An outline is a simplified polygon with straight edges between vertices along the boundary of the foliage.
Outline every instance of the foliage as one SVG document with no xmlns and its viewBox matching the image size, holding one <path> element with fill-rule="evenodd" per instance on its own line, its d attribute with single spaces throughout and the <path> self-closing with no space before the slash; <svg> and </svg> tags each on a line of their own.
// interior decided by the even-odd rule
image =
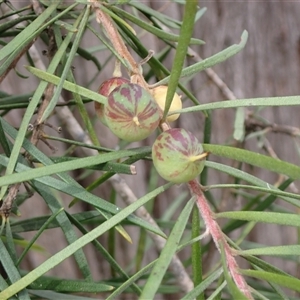
<svg viewBox="0 0 300 300">
<path fill-rule="evenodd" d="M 109 299 L 117 298 L 122 294 L 136 295 L 142 299 L 152 299 L 158 294 L 181 294 L 183 299 L 287 299 L 291 292 L 299 292 L 300 280 L 257 257 L 264 255 L 283 257 L 292 262 L 299 253 L 299 245 L 263 246 L 251 243 L 246 239 L 256 223 L 262 222 L 300 228 L 299 216 L 295 212 L 299 207 L 299 194 L 284 190 L 300 177 L 300 168 L 293 164 L 231 145 L 210 145 L 211 113 L 218 109 L 236 108 L 236 116 L 233 137 L 241 143 L 251 136 L 245 129 L 246 109 L 300 105 L 300 96 L 244 99 L 234 99 L 203 104 L 188 90 L 188 83 L 197 73 L 224 61 L 244 49 L 248 36 L 247 30 L 242 33 L 240 42 L 210 57 L 186 67 L 184 63 L 191 45 L 204 45 L 203 41 L 192 37 L 193 28 L 206 10 L 197 8 L 197 1 L 179 1 L 184 13 L 182 22 L 156 11 L 137 1 L 81 2 L 65 5 L 58 1 L 45 0 L 19 9 L 7 2 L 0 2 L 0 8 L 5 12 L 0 19 L 0 83 L 11 72 L 17 72 L 20 80 L 27 80 L 27 76 L 18 72 L 16 66 L 21 57 L 26 56 L 28 61 L 27 71 L 40 80 L 37 89 L 29 94 L 9 95 L 0 89 L 0 141 L 3 151 L 0 155 L 1 176 L 0 191 L 2 222 L 0 260 L 4 270 L 0 276 L 0 299 L 96 299 L 104 295 Z M 140 160 L 151 160 L 151 144 L 134 148 L 120 141 L 118 150 L 100 145 L 94 126 L 85 105 L 92 100 L 105 105 L 107 98 L 76 82 L 72 68 L 76 55 L 94 64 L 99 75 L 104 67 L 94 54 L 108 49 L 127 71 L 132 81 L 148 89 L 163 84 L 168 84 L 166 103 L 162 116 L 166 119 L 175 91 L 179 88 L 191 105 L 170 114 L 203 113 L 206 119 L 203 149 L 211 154 L 240 162 L 236 168 L 207 160 L 201 178 L 202 188 L 194 181 L 188 184 L 192 194 L 188 202 L 185 190 L 181 191 L 167 215 L 157 222 L 159 226 L 138 214 L 137 210 L 173 186 L 171 183 L 157 184 L 157 173 L 153 170 L 148 193 L 122 209 L 94 194 L 93 190 L 109 181 L 117 194 L 127 194 L 128 186 L 117 174 L 135 174 L 131 165 Z M 131 239 L 124 226 L 129 225 L 140 229 L 140 243 L 134 264 L 139 267 L 135 270 L 130 266 L 123 267 L 114 257 L 114 246 L 108 251 L 96 238 L 116 230 L 127 240 Z M 27 254 L 42 250 L 35 241 L 51 228 L 60 228 L 69 245 L 50 257 L 34 270 L 25 270 L 21 265 Z M 72 119 L 76 119 L 68 108 L 77 107 L 83 125 L 64 125 L 73 139 L 51 137 L 45 134 L 45 123 L 52 114 L 62 114 L 61 106 L 67 108 Z M 212 212 L 207 200 L 214 209 L 218 203 L 209 192 L 213 189 L 230 189 L 242 195 L 249 202 L 240 211 Z M 94 282 L 84 248 L 89 243 L 110 265 L 113 271 L 109 280 Z M 16 215 L 33 193 L 39 194 L 52 214 L 20 220 L 11 214 L 11 208 Z M 87 157 L 69 156 L 67 150 L 64 156 L 50 157 L 39 149 L 38 140 L 54 140 L 83 150 Z M 47 272 L 72 255 L 83 279 L 71 280 L 47 276 Z M 220 253 L 219 262 L 206 272 L 202 271 L 203 258 L 209 250 L 209 242 L 203 242 L 200 229 L 208 229 Z M 242 170 L 246 163 L 287 177 L 278 187 Z M 157 247 L 161 250 L 157 259 L 141 267 L 139 260 L 147 251 L 142 238 L 145 231 L 160 241 Z M 140 33 L 146 31 L 165 44 L 165 53 L 154 54 L 148 51 L 139 38 Z M 73 197 L 72 205 L 79 200 L 88 203 L 92 209 L 73 214 L 57 198 L 57 193 Z M 99 176 L 99 171 L 105 172 L 89 186 L 82 186 L 68 172 L 78 170 Z M 235 183 L 209 185 L 209 172 L 213 169 L 234 177 Z M 41 58 L 33 60 L 36 38 L 48 48 L 49 65 L 45 66 Z M 6 114 L 25 107 L 24 116 L 17 129 L 8 122 Z M 93 33 L 100 46 L 95 49 L 85 49 L 80 45 L 86 32 Z M 165 55 L 172 50 L 176 50 L 172 71 L 164 66 Z M 247 261 L 251 270 L 239 269 L 234 258 L 237 254 Z M 190 251 L 191 260 L 182 263 L 176 254 L 183 249 Z M 73 101 L 61 102 L 62 90 L 72 92 Z M 279 198 L 296 208 L 287 210 L 274 203 Z M 169 222 L 176 209 L 186 201 L 176 222 Z M 222 235 L 214 219 L 230 219 L 221 229 L 227 236 Z M 137 64 L 125 44 L 143 60 Z M 29 231 L 37 232 L 31 240 L 25 239 L 22 234 Z M 20 184 L 26 184 L 27 193 L 17 195 Z M 239 228 L 239 236 L 232 240 L 227 235 Z M 253 111 L 253 119 L 261 120 L 260 109 Z M 24 249 L 21 254 L 15 249 L 21 244 Z M 157 82 L 153 85 L 148 85 L 145 78 Z M 162 120 L 160 130 L 169 125 Z M 245 279 L 246 287 L 237 282 Z M 179 30 L 179 35 L 173 34 L 172 30 Z M 142 76 L 142 68 L 148 72 Z M 205 224 L 199 223 L 202 216 Z M 265 122 L 265 127 L 273 125 Z M 35 122 L 31 123 L 36 112 Z M 252 195 L 251 190 L 259 192 Z"/>
</svg>

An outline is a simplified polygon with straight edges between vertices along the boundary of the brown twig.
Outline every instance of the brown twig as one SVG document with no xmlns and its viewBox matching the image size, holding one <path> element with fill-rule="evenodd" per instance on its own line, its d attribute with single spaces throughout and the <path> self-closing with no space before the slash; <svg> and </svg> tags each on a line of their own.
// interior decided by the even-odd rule
<svg viewBox="0 0 300 300">
<path fill-rule="evenodd" d="M 7 68 L 4 73 L 0 76 L 0 83 L 4 80 L 10 71 L 14 68 L 15 68 L 18 62 L 24 54 L 25 53 L 27 52 L 34 43 L 36 40 L 37 39 L 33 39 L 28 45 L 24 46 L 24 47 Z"/>
<path fill-rule="evenodd" d="M 299 137 L 300 135 L 300 128 L 286 125 L 282 125 L 274 123 L 267 123 L 257 120 L 253 118 L 248 118 L 245 122 L 246 129 L 251 132 L 251 131 L 255 131 L 263 129 L 267 129 L 271 132 L 276 133 L 280 133 L 292 136 L 293 137 Z"/>
</svg>

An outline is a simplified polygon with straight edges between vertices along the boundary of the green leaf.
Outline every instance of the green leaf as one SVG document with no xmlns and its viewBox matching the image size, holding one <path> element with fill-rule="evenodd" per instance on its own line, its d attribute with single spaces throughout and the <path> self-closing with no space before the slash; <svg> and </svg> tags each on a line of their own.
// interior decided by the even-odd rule
<svg viewBox="0 0 300 300">
<path fill-rule="evenodd" d="M 29 290 L 30 294 L 40 297 L 36 299 L 40 299 L 59 300 L 98 300 L 98 298 L 85 297 L 81 296 L 73 295 L 69 295 L 65 293 L 59 293 L 48 290 L 39 291 L 37 290 Z"/>
<path fill-rule="evenodd" d="M 107 100 L 107 98 L 95 92 L 83 87 L 79 86 L 68 81 L 64 81 L 63 86 L 63 88 L 71 92 L 80 94 L 82 96 L 87 98 L 98 102 L 102 104 L 106 104 Z M 54 75 L 49 73 L 30 66 L 26 66 L 26 69 L 31 73 L 44 81 L 58 85 L 60 81 L 60 78 Z"/>
<path fill-rule="evenodd" d="M 219 269 L 215 271 L 198 285 L 190 292 L 185 295 L 181 300 L 186 300 L 195 299 L 199 295 L 205 291 L 212 283 L 220 277 L 223 272 L 223 270 L 224 269 L 220 268 Z"/>
<path fill-rule="evenodd" d="M 259 107 L 282 106 L 300 106 L 300 96 L 283 96 L 281 97 L 275 97 L 255 98 L 241 99 L 235 100 L 231 100 L 216 102 L 212 102 L 205 104 L 198 105 L 186 108 L 180 110 L 172 111 L 169 115 L 181 113 L 185 113 L 201 111 L 210 110 L 229 108 L 247 107 L 251 108 L 252 107 Z"/>
<path fill-rule="evenodd" d="M 241 250 L 237 252 L 241 255 L 259 255 L 278 256 L 287 256 L 300 255 L 300 245 L 286 245 L 282 246 L 264 247 L 259 248 L 246 250 Z"/>
<path fill-rule="evenodd" d="M 249 276 L 263 280 L 264 280 L 275 283 L 282 286 L 289 288 L 295 291 L 300 292 L 300 280 L 296 278 L 289 276 L 281 275 L 263 271 L 247 270 L 240 270 L 240 272 L 244 275 Z"/>
<path fill-rule="evenodd" d="M 42 183 L 45 187 L 40 189 L 40 194 L 44 190 L 50 187 L 57 190 L 88 203 L 102 210 L 115 214 L 119 212 L 120 208 L 119 208 L 112 204 L 88 192 L 81 186 L 79 184 L 71 185 L 70 182 L 67 183 L 51 177 L 45 176 L 34 180 L 38 183 Z M 128 218 L 131 222 L 163 237 L 166 238 L 166 235 L 156 226 L 151 225 L 147 222 L 133 215 Z M 18 163 L 16 171 L 22 170 L 24 172 L 30 168 L 24 166 Z M 0 154 L 0 162 L 2 158 Z"/>
<path fill-rule="evenodd" d="M 227 211 L 229 212 L 216 213 L 216 218 L 227 218 L 232 219 L 243 220 L 259 222 L 276 224 L 289 226 L 300 227 L 300 220 L 299 215 L 293 214 L 280 213 L 266 212 L 241 211 L 240 211 Z"/>
<path fill-rule="evenodd" d="M 164 40 L 166 40 L 174 42 L 178 42 L 179 38 L 179 36 L 178 35 L 166 32 L 151 25 L 140 19 L 117 7 L 111 7 L 112 11 L 113 11 L 137 25 L 141 28 L 142 28 L 153 34 L 158 37 Z M 190 43 L 192 45 L 201 45 L 205 44 L 205 42 L 201 40 L 193 38 L 191 38 Z M 114 15 L 110 13 L 111 16 L 114 17 Z M 104 10 L 108 12 L 110 11 L 108 10 Z"/>
<path fill-rule="evenodd" d="M 39 290 L 50 290 L 59 292 L 86 293 L 97 293 L 111 291 L 113 287 L 104 283 L 100 282 L 88 282 L 81 280 L 71 280 L 60 278 L 42 277 L 37 279 L 32 283 L 29 286 L 30 289 Z"/>
<path fill-rule="evenodd" d="M 178 218 L 176 223 L 157 261 L 145 285 L 141 295 L 139 299 L 153 299 L 155 295 L 168 268 L 173 256 L 176 252 L 178 243 L 179 243 L 185 228 L 187 222 L 195 202 L 193 197 L 187 204 L 183 210 Z"/>
<path fill-rule="evenodd" d="M 10 254 L 3 243 L 1 239 L 0 240 L 0 258 L 1 264 L 7 275 L 11 283 L 17 282 L 21 277 L 21 276 Z M 21 294 L 19 299 L 26 300 L 30 300 L 28 293 L 25 289 Z M 1 298 L 1 293 L 0 295 L 0 299 L 9 299 L 7 298 Z"/>
<path fill-rule="evenodd" d="M 52 177 L 43 177 L 39 179 L 36 179 L 36 181 L 43 183 L 47 188 L 48 186 L 86 202 L 98 208 L 114 214 L 118 212 L 119 208 L 104 200 L 94 195 L 87 191 L 79 184 L 72 178 L 68 175 L 64 173 L 60 173 L 56 175 L 61 178 L 65 182 L 63 182 Z M 43 164 L 48 165 L 52 165 L 53 163 L 50 158 L 49 158 L 27 140 L 25 139 L 22 146 L 32 157 L 39 161 Z M 158 227 L 150 225 L 149 223 L 133 215 L 127 218 L 133 223 L 143 228 L 161 236 L 166 238 L 166 236 Z M 4 120 L 0 118 L 0 120 L 7 134 L 11 136 L 14 139 L 17 135 L 17 131 Z M 20 164 L 18 164 L 16 171 L 27 171 L 29 168 Z M 150 149 L 147 147 L 139 148 L 139 153 L 150 153 Z M 3 163 L 7 162 L 6 158 L 0 155 L 0 159 L 3 158 Z M 111 177 L 113 173 L 109 173 Z M 21 168 L 18 169 L 18 165 Z"/>
<path fill-rule="evenodd" d="M 183 69 L 181 73 L 181 77 L 191 76 L 201 71 L 211 67 L 224 61 L 241 51 L 245 46 L 248 38 L 248 34 L 246 30 L 242 34 L 240 44 L 234 45 L 233 45 L 222 51 L 212 56 L 192 65 Z M 162 80 L 155 84 L 156 85 L 160 85 L 168 83 L 170 79 L 170 75 Z M 193 108 L 193 107 L 185 109 L 179 111 L 188 112 L 190 111 L 188 110 Z M 206 108 L 202 110 L 206 110 L 211 108 Z M 209 103 L 212 104 L 214 103 Z"/>
<path fill-rule="evenodd" d="M 12 184 L 26 181 L 40 177 L 78 169 L 101 164 L 109 161 L 126 157 L 137 154 L 139 151 L 131 150 L 121 150 L 121 151 L 103 154 L 101 154 L 94 156 L 76 159 L 76 163 L 73 161 L 69 161 L 38 168 L 32 169 L 27 170 L 26 172 L 16 173 L 10 175 L 4 176 L 0 178 L 0 186 L 4 186 Z M 2 155 L 2 161 L 6 160 Z"/>
<path fill-rule="evenodd" d="M 21 16 L 15 19 L 9 20 L 2 24 L 0 24 L 0 35 L 3 31 L 4 32 L 18 24 L 22 22 L 27 20 L 31 20 L 37 18 L 33 15 L 23 15 L 25 16 Z"/>
<path fill-rule="evenodd" d="M 0 50 L 0 61 L 3 59 L 12 52 L 12 49 L 16 49 L 20 47 L 20 45 L 26 46 L 25 45 L 26 41 L 27 41 L 29 36 L 32 36 L 33 33 L 39 33 L 38 30 L 45 22 L 57 8 L 59 4 L 59 2 L 55 2 L 57 3 L 54 3 L 50 6 L 37 18 L 23 30 L 9 43 Z"/>
<path fill-rule="evenodd" d="M 78 23 L 80 23 L 78 30 L 76 34 L 74 42 L 70 52 L 68 54 L 68 58 L 64 65 L 64 68 L 60 78 L 60 81 L 55 90 L 53 95 L 51 99 L 39 120 L 39 123 L 43 123 L 50 115 L 57 104 L 60 95 L 62 90 L 63 84 L 67 76 L 70 71 L 70 68 L 77 50 L 79 44 L 81 40 L 82 35 L 85 28 L 86 23 L 88 19 L 90 10 L 86 8 L 85 11 L 84 16 L 82 12 L 74 23 L 74 25 L 77 29 Z M 68 43 L 67 41 L 68 45 L 73 35 L 74 34 L 70 33 L 68 35 Z"/>
<path fill-rule="evenodd" d="M 300 167 L 290 163 L 284 161 L 260 154 L 259 153 L 232 147 L 228 146 L 207 144 L 203 144 L 204 150 L 210 153 L 218 156 L 230 158 L 239 161 L 265 169 L 281 174 L 283 174 L 294 179 L 300 179 Z"/>
<path fill-rule="evenodd" d="M 117 214 L 110 219 L 83 236 L 73 243 L 69 245 L 62 250 L 55 254 L 39 266 L 16 282 L 1 292 L 0 293 L 0 298 L 7 299 L 26 287 L 54 267 L 83 247 L 97 238 L 105 232 L 112 228 L 135 211 L 137 209 L 159 194 L 163 192 L 173 184 L 169 183 L 156 189 L 122 210 Z"/>
<path fill-rule="evenodd" d="M 193 243 L 191 247 L 192 264 L 193 278 L 194 286 L 197 286 L 201 284 L 203 280 L 203 275 L 202 256 L 202 252 L 200 240 L 199 242 Z M 196 238 L 198 237 L 200 232 L 201 232 L 200 221 L 200 217 L 198 207 L 195 205 L 193 209 L 192 218 L 192 239 Z M 200 294 L 196 296 L 196 300 L 204 300 L 204 294 Z M 195 298 L 195 296 L 194 296 L 190 298 Z"/>
<path fill-rule="evenodd" d="M 63 208 L 61 208 L 51 215 L 41 226 L 38 231 L 35 235 L 27 245 L 26 247 L 19 257 L 17 263 L 16 261 L 16 265 L 19 265 L 22 260 L 33 245 L 38 238 L 48 226 L 57 216 L 62 210 L 63 212 Z"/>
<path fill-rule="evenodd" d="M 180 31 L 180 35 L 177 46 L 172 68 L 167 92 L 165 105 L 163 115 L 163 119 L 165 119 L 167 115 L 171 105 L 182 71 L 183 66 L 187 52 L 189 43 L 192 36 L 194 26 L 194 22 L 197 9 L 197 1 L 190 0 L 192 1 L 186 1 L 186 3 L 183 18 L 183 23 Z"/>
</svg>

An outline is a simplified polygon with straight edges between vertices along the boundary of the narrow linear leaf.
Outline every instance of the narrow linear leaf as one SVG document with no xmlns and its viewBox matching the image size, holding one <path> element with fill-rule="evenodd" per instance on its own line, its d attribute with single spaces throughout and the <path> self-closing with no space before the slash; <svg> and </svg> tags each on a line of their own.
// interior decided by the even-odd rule
<svg viewBox="0 0 300 300">
<path fill-rule="evenodd" d="M 237 251 L 241 255 L 261 255 L 280 256 L 289 256 L 300 255 L 300 245 L 286 245 L 282 246 L 265 247 L 253 249 Z"/>
<path fill-rule="evenodd" d="M 22 50 L 32 42 L 33 42 L 34 38 L 37 36 L 50 25 L 58 19 L 64 15 L 78 4 L 76 3 L 71 5 L 70 5 L 63 11 L 59 13 L 54 15 L 54 17 L 47 22 L 38 27 L 34 28 L 35 29 L 31 28 L 31 31 L 27 32 L 29 36 L 26 36 L 24 41 L 20 43 L 20 40 L 16 40 L 16 38 L 6 45 L 9 46 L 8 50 L 10 54 L 7 58 L 0 66 L 0 75 L 3 75 L 7 69 L 13 62 L 18 55 L 20 55 Z M 28 29 L 26 26 L 26 28 L 18 34 L 21 34 Z M 31 23 L 28 27 L 34 23 L 37 19 L 35 21 Z M 44 13 L 39 16 L 41 17 L 45 14 Z M 0 51 L 0 57 L 1 55 L 1 49 Z"/>
<path fill-rule="evenodd" d="M 27 170 L 29 171 L 19 173 L 15 173 L 10 175 L 4 176 L 0 178 L 0 186 L 4 186 L 20 182 L 26 181 L 40 177 L 59 173 L 78 169 L 88 167 L 90 166 L 104 163 L 108 161 L 118 159 L 137 154 L 137 151 L 131 150 L 123 150 L 123 151 L 107 153 L 105 154 L 101 154 L 94 156 L 82 158 L 77 158 L 76 162 L 72 161 L 64 162 L 43 167 Z"/>
<path fill-rule="evenodd" d="M 289 288 L 295 291 L 300 292 L 300 280 L 296 278 L 290 276 L 286 276 L 278 274 L 263 271 L 247 270 L 240 270 L 240 272 L 244 275 L 249 276 L 260 279 L 275 283 L 282 286 Z"/>
<path fill-rule="evenodd" d="M 55 107 L 59 99 L 63 86 L 63 84 L 68 74 L 79 44 L 89 15 L 90 9 L 86 7 L 84 15 L 83 13 L 79 15 L 74 25 L 77 29 L 78 23 L 80 23 L 77 34 L 76 34 L 74 42 L 70 52 L 68 54 L 68 58 L 64 65 L 64 67 L 63 71 L 61 75 L 59 84 L 57 86 L 51 99 L 38 122 L 41 123 L 45 121 L 50 115 Z M 69 35 L 72 36 L 72 34 Z M 68 40 L 71 41 L 71 39 Z"/>
<path fill-rule="evenodd" d="M 181 300 L 186 300 L 195 299 L 199 295 L 205 291 L 212 283 L 220 277 L 223 272 L 223 270 L 224 269 L 220 268 L 214 272 L 204 280 L 198 285 L 190 292 L 185 295 Z"/>
<path fill-rule="evenodd" d="M 72 83 L 68 81 L 64 81 L 63 88 L 71 92 L 80 94 L 82 96 L 87 98 L 98 102 L 102 104 L 106 104 L 106 97 L 102 96 L 99 94 L 90 90 Z M 52 83 L 56 85 L 58 85 L 60 81 L 60 78 L 54 75 L 49 73 L 30 66 L 26 66 L 26 69 L 31 73 L 37 77 L 47 82 Z"/>
<path fill-rule="evenodd" d="M 37 18 L 33 15 L 24 15 L 26 16 L 21 16 L 16 19 L 9 20 L 2 24 L 0 24 L 0 35 L 3 31 L 4 32 L 18 24 L 22 22 L 27 20 L 31 20 Z"/>
<path fill-rule="evenodd" d="M 50 187 L 62 192 L 73 197 L 73 198 L 77 198 L 94 206 L 102 210 L 115 214 L 119 212 L 119 208 L 116 206 L 94 195 L 87 191 L 79 184 L 74 180 L 67 175 L 68 174 L 60 173 L 58 175 L 63 181 L 57 179 L 52 177 L 46 176 L 36 179 L 37 182 L 43 183 L 46 187 Z M 149 231 L 166 238 L 166 235 L 158 227 L 154 226 L 143 220 L 133 215 L 127 218 L 131 222 Z M 31 154 L 37 159 L 38 159 L 44 163 L 53 163 L 45 155 L 32 145 L 29 141 L 25 140 L 23 147 Z M 16 172 L 26 172 L 29 168 L 19 163 L 16 168 Z M 0 160 L 2 165 L 7 165 L 7 158 L 0 155 Z M 147 146 L 146 149 L 147 152 Z"/>
<path fill-rule="evenodd" d="M 167 189 L 173 185 L 169 183 L 156 189 L 138 200 L 118 213 L 109 220 L 94 229 L 76 241 L 54 255 L 46 261 L 29 273 L 0 293 L 0 298 L 7 299 L 26 287 L 54 267 L 59 264 L 67 258 L 86 245 L 119 223 L 131 214 L 137 209 L 159 194 L 163 192 Z"/>
<path fill-rule="evenodd" d="M 120 15 L 124 17 L 135 24 L 151 33 L 160 38 L 164 40 L 166 40 L 174 42 L 178 42 L 179 38 L 179 36 L 175 34 L 169 33 L 155 27 L 138 18 L 119 8 L 115 6 L 116 7 L 112 7 L 112 11 L 113 11 Z M 190 43 L 192 45 L 201 45 L 205 44 L 205 42 L 201 40 L 193 38 L 191 38 Z M 111 15 L 113 17 L 114 17 L 112 13 Z"/>
<path fill-rule="evenodd" d="M 9 163 L 6 170 L 6 175 L 12 174 L 16 164 L 21 148 L 23 142 L 26 134 L 29 123 L 42 96 L 47 86 L 47 82 L 40 82 L 40 83 L 27 107 L 26 111 L 22 119 L 15 141 L 10 157 Z M 54 56 L 48 67 L 48 72 L 53 73 L 57 67 L 60 62 L 61 58 L 64 53 L 62 47 L 60 47 L 61 52 L 57 51 Z M 7 190 L 8 186 L 2 186 L 0 193 L 0 201 L 5 194 Z M 74 7 L 78 4 L 74 4 L 69 6 L 67 10 L 72 8 L 74 5 Z M 66 43 L 64 47 L 67 47 Z"/>
<path fill-rule="evenodd" d="M 232 219 L 243 220 L 259 222 L 276 224 L 289 226 L 300 227 L 300 219 L 299 215 L 293 214 L 280 213 L 266 212 L 243 211 L 242 211 L 229 211 L 227 212 L 217 213 L 215 218 L 227 218 Z"/>
<path fill-rule="evenodd" d="M 277 195 L 280 196 L 284 196 L 297 199 L 300 199 L 300 195 L 298 194 L 286 192 L 274 188 L 274 189 L 270 186 L 269 186 L 266 188 L 259 187 L 247 185 L 233 184 L 218 184 L 214 185 L 211 185 L 206 188 L 209 190 L 217 188 L 225 188 L 244 189 L 249 189 L 263 192 L 269 194 Z"/>
<path fill-rule="evenodd" d="M 245 31 L 242 34 L 240 44 L 236 44 L 231 46 L 224 50 L 210 57 L 192 65 L 183 69 L 181 74 L 181 78 L 187 76 L 192 76 L 192 75 L 211 67 L 224 61 L 241 51 L 245 46 L 248 38 L 248 33 L 249 32 Z M 157 83 L 156 85 L 160 85 L 168 83 L 170 79 L 170 75 Z M 208 109 L 204 109 L 202 110 L 206 110 Z"/>
<path fill-rule="evenodd" d="M 177 247 L 185 228 L 187 222 L 191 212 L 194 205 L 194 199 L 192 198 L 187 204 L 184 208 L 179 217 L 171 232 L 166 244 L 163 249 L 149 277 L 145 285 L 141 295 L 139 299 L 153 299 L 158 289 L 170 263 L 174 254 L 176 253 Z"/>
<path fill-rule="evenodd" d="M 197 112 L 198 111 L 211 110 L 228 108 L 249 107 L 249 108 L 254 107 L 259 107 L 282 106 L 300 106 L 300 96 L 285 96 L 281 97 L 275 97 L 257 98 L 253 98 L 233 100 L 229 100 L 217 102 L 212 102 L 205 104 L 198 105 L 186 108 L 180 110 L 172 111 L 169 115 L 181 113 Z"/>
<path fill-rule="evenodd" d="M 98 300 L 98 298 L 85 297 L 81 296 L 73 295 L 69 295 L 65 293 L 61 293 L 55 292 L 48 290 L 39 291 L 37 290 L 31 290 L 33 289 L 29 290 L 30 294 L 40 297 L 38 299 L 60 300 Z"/>
<path fill-rule="evenodd" d="M 58 7 L 59 3 L 60 2 L 55 2 L 57 3 L 54 3 L 50 6 L 37 18 L 23 30 L 8 44 L 1 49 L 0 52 L 0 61 L 8 55 L 11 54 L 13 48 L 14 49 L 19 48 L 19 45 L 24 45 L 24 43 L 31 34 L 39 29 L 43 23 L 47 20 L 56 9 Z"/>
<path fill-rule="evenodd" d="M 16 267 L 14 262 L 12 259 L 10 254 L 4 244 L 1 238 L 0 241 L 0 258 L 1 264 L 5 271 L 11 283 L 17 282 L 21 277 L 19 271 Z M 23 300 L 28 300 L 30 299 L 28 294 L 26 290 L 25 289 L 20 297 Z M 1 298 L 0 294 L 0 299 L 4 299 L 6 298 Z"/>
<path fill-rule="evenodd" d="M 166 98 L 165 106 L 163 114 L 163 119 L 165 119 L 167 115 L 171 105 L 182 71 L 183 66 L 187 52 L 189 43 L 192 36 L 194 24 L 195 17 L 197 10 L 197 1 L 192 0 L 188 1 L 188 0 L 186 2 L 183 18 L 183 22 L 180 31 L 180 36 L 178 42 L 171 72 L 170 77 Z"/>
<path fill-rule="evenodd" d="M 62 207 L 61 209 L 57 210 L 57 212 L 51 215 L 41 226 L 38 231 L 35 235 L 26 246 L 24 250 L 17 260 L 16 265 L 19 265 L 20 263 L 33 245 L 38 238 L 44 231 L 48 226 L 57 216 L 63 209 Z"/>
<path fill-rule="evenodd" d="M 210 153 L 218 156 L 225 157 L 239 161 L 243 162 L 275 172 L 280 174 L 284 174 L 293 179 L 300 179 L 300 167 L 290 163 L 277 159 L 264 155 L 246 150 L 241 149 L 228 146 L 207 144 L 203 144 L 204 150 Z"/>
<path fill-rule="evenodd" d="M 153 267 L 157 261 L 157 259 L 153 261 L 146 266 L 141 269 L 133 275 L 126 281 L 119 286 L 114 292 L 109 295 L 106 299 L 107 300 L 117 299 L 116 297 L 120 295 L 121 295 L 122 292 L 132 285 L 141 277 L 150 271 Z"/>
<path fill-rule="evenodd" d="M 58 292 L 70 292 L 74 293 L 78 292 L 83 293 L 96 293 L 110 291 L 114 288 L 112 286 L 99 282 L 88 282 L 81 280 L 70 280 L 59 278 L 42 277 L 37 279 L 37 280 L 30 284 L 29 288 L 37 290 L 50 290 Z"/>
</svg>

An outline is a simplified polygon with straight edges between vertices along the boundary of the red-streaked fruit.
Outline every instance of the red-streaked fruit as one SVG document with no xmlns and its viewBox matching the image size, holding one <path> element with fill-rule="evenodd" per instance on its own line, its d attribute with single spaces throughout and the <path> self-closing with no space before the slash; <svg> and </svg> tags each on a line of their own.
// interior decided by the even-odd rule
<svg viewBox="0 0 300 300">
<path fill-rule="evenodd" d="M 163 85 L 152 89 L 151 92 L 155 100 L 159 106 L 162 111 L 164 111 L 167 93 L 168 87 Z M 181 97 L 176 93 L 175 93 L 170 107 L 169 112 L 171 112 L 182 109 L 182 104 Z M 179 118 L 179 114 L 175 114 L 167 117 L 167 122 L 172 122 Z"/>
<path fill-rule="evenodd" d="M 114 89 L 109 95 L 107 99 L 107 103 L 104 107 L 104 114 L 107 125 L 115 135 L 122 139 L 130 142 L 142 140 L 149 136 L 158 126 L 160 121 L 160 114 L 159 109 L 151 94 L 139 85 L 131 83 L 123 84 Z"/>
<path fill-rule="evenodd" d="M 172 128 L 160 134 L 154 143 L 152 149 L 152 157 L 155 168 L 160 175 L 162 177 L 168 181 L 175 183 L 185 183 L 197 177 L 203 170 L 207 153 L 204 153 L 202 146 L 194 135 L 190 132 L 181 128 Z"/>
<path fill-rule="evenodd" d="M 129 83 L 130 82 L 128 79 L 121 77 L 113 77 L 103 82 L 98 89 L 98 93 L 106 97 L 117 87 L 125 83 Z M 107 125 L 106 122 L 104 115 L 104 105 L 98 102 L 94 102 L 94 106 L 96 111 L 96 113 L 101 122 L 105 125 Z"/>
</svg>

